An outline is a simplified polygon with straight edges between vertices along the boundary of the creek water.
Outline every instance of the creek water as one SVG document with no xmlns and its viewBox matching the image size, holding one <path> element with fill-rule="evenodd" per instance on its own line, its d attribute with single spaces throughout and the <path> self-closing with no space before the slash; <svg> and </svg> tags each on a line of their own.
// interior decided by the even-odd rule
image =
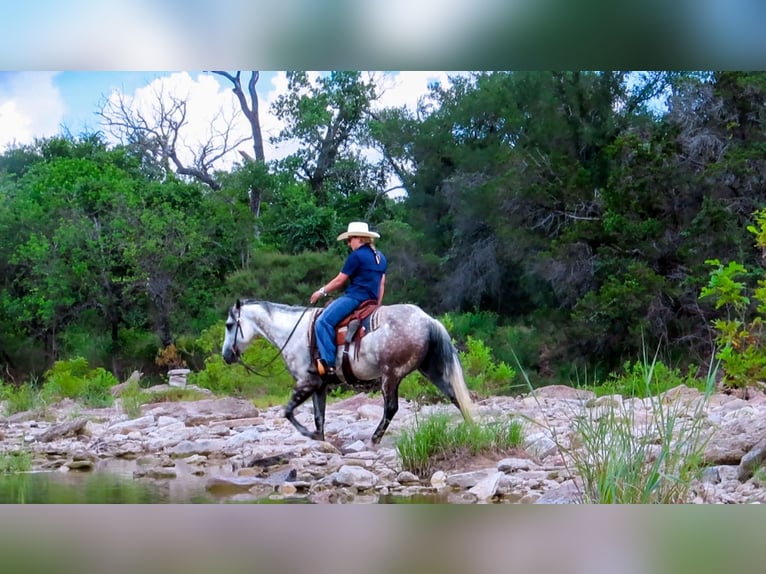
<svg viewBox="0 0 766 574">
<path fill-rule="evenodd" d="M 90 471 L 70 471 L 65 473 L 53 471 L 0 474 L 0 504 L 218 504 L 222 503 L 257 504 L 303 504 L 312 502 L 304 495 L 281 496 L 276 494 L 268 495 L 246 492 L 237 489 L 217 488 L 211 490 L 207 488 L 209 477 L 194 476 L 188 473 L 181 473 L 175 478 L 134 478 L 133 473 L 136 468 L 134 460 L 114 461 Z M 345 498 L 344 502 L 368 504 L 419 504 L 444 502 L 443 497 L 423 495 L 408 497 L 372 494 L 361 494 L 354 498 Z"/>
</svg>

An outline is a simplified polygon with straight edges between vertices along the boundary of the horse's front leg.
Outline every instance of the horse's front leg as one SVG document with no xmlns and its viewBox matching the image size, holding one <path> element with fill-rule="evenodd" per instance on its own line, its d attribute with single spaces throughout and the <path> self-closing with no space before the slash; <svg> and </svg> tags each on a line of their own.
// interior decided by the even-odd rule
<svg viewBox="0 0 766 574">
<path fill-rule="evenodd" d="M 372 444 L 378 444 L 381 440 L 395 414 L 398 410 L 398 387 L 402 378 L 384 375 L 382 379 L 382 384 L 381 388 L 384 401 L 384 412 L 383 417 L 379 424 L 373 433 L 371 440 Z"/>
<path fill-rule="evenodd" d="M 302 379 L 297 381 L 292 396 L 285 409 L 284 415 L 302 435 L 306 436 L 315 440 L 323 440 L 323 432 L 324 406 L 325 398 L 317 399 L 315 394 L 322 389 L 326 397 L 326 391 L 324 383 L 318 378 Z M 321 406 L 322 429 L 317 428 L 315 432 L 310 431 L 296 419 L 293 410 L 308 399 L 310 395 L 314 395 L 315 417 L 316 423 L 317 404 L 317 400 L 320 400 Z"/>
<path fill-rule="evenodd" d="M 316 389 L 312 397 L 313 401 L 314 418 L 316 430 L 315 434 L 317 440 L 324 440 L 325 409 L 326 405 L 327 388 L 327 384 L 323 384 L 317 389 Z"/>
</svg>

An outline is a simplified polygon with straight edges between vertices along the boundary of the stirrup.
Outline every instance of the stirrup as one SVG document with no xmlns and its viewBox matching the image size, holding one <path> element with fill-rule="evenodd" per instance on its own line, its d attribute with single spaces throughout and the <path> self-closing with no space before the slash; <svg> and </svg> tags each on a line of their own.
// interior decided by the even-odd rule
<svg viewBox="0 0 766 574">
<path fill-rule="evenodd" d="M 327 366 L 326 362 L 322 359 L 317 359 L 315 363 L 309 368 L 308 372 L 311 374 L 317 374 L 321 377 L 328 377 L 336 375 L 335 367 Z"/>
</svg>

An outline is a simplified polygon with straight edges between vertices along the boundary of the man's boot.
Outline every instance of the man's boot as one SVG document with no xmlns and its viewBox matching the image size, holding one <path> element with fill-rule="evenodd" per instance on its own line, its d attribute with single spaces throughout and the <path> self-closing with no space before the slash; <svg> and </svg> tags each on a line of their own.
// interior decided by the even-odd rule
<svg viewBox="0 0 766 574">
<path fill-rule="evenodd" d="M 328 380 L 335 376 L 336 372 L 334 366 L 328 366 L 326 362 L 322 359 L 316 359 L 308 370 L 310 374 L 318 375 L 324 379 L 324 380 Z"/>
</svg>

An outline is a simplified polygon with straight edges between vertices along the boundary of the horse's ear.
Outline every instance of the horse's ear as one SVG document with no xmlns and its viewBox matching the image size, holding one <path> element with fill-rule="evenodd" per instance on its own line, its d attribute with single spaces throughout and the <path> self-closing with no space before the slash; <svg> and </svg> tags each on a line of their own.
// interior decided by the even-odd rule
<svg viewBox="0 0 766 574">
<path fill-rule="evenodd" d="M 237 310 L 239 310 L 240 309 L 242 304 L 240 299 L 237 299 L 235 305 Z"/>
</svg>

